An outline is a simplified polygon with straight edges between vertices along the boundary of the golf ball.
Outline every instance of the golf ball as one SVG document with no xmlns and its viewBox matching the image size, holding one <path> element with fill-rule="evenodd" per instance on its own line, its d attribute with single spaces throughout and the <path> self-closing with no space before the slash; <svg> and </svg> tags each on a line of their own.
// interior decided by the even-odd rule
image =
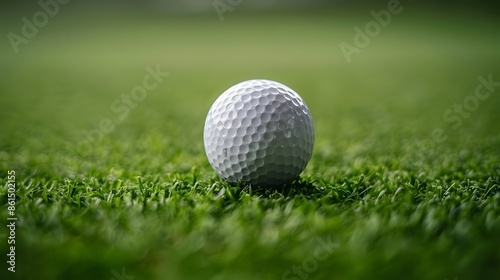
<svg viewBox="0 0 500 280">
<path fill-rule="evenodd" d="M 207 116 L 204 129 L 204 145 L 209 162 L 219 175 L 232 183 L 236 183 L 241 180 L 245 184 L 267 186 L 284 184 L 293 180 L 303 171 L 311 157 L 314 143 L 314 128 L 310 111 L 300 96 L 290 88 L 278 82 L 260 79 L 255 79 L 242 82 L 231 87 L 219 96 L 210 109 Z"/>
</svg>

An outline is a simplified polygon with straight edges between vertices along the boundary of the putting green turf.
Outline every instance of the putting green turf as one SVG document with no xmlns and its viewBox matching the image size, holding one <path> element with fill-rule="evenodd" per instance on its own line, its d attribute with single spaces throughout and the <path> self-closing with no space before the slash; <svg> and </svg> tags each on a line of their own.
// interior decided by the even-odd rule
<svg viewBox="0 0 500 280">
<path fill-rule="evenodd" d="M 261 14 L 228 13 L 222 23 L 215 13 L 199 16 L 110 16 L 105 13 L 60 13 L 15 55 L 5 40 L 0 47 L 2 64 L 0 79 L 0 134 L 1 220 L 7 223 L 7 170 L 15 170 L 17 188 L 16 277 L 22 279 L 127 279 L 121 273 L 140 279 L 482 279 L 493 279 L 500 274 L 500 139 L 498 117 L 500 86 L 466 115 L 453 114 L 454 121 L 445 121 L 443 114 L 472 97 L 481 77 L 500 81 L 500 39 L 497 35 L 499 21 L 486 15 L 469 17 L 465 12 L 452 16 L 434 12 L 416 13 L 407 8 L 347 64 L 338 45 L 343 41 L 353 44 L 354 26 L 363 27 L 371 18 L 368 11 L 345 13 Z M 299 180 L 281 188 L 233 187 L 220 180 L 207 162 L 201 137 L 206 112 L 219 94 L 233 84 L 252 77 L 277 80 L 296 90 L 307 102 L 315 121 L 316 141 L 312 159 Z M 156 65 L 169 74 L 141 102 L 124 103 L 121 95 L 128 95 Z M 2 254 L 2 280 L 14 277 L 5 266 L 8 230 L 0 231 Z M 0 33 L 19 32 L 22 23 L 17 16 L 6 17 Z M 99 137 L 96 133 L 102 120 L 115 128 Z M 128 114 L 112 108 L 113 104 L 128 108 Z M 433 131 L 440 132 L 438 145 L 433 139 Z M 93 136 L 93 143 L 87 142 L 84 130 Z"/>
</svg>

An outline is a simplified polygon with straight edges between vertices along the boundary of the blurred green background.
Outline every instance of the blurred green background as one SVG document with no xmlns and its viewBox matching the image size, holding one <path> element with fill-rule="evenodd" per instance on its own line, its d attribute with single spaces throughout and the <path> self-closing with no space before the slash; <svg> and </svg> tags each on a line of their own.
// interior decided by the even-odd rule
<svg viewBox="0 0 500 280">
<path fill-rule="evenodd" d="M 24 17 L 33 23 L 33 15 L 43 9 L 36 1 L 6 3 L 0 14 L 0 62 L 0 177 L 5 178 L 8 170 L 15 170 L 19 182 L 17 215 L 22 218 L 18 226 L 18 277 L 49 279 L 120 279 L 112 272 L 123 268 L 137 279 L 281 279 L 283 272 L 312 252 L 311 239 L 334 235 L 344 244 L 310 279 L 355 278 L 473 279 L 479 269 L 486 278 L 498 272 L 498 194 L 500 140 L 498 118 L 500 86 L 465 117 L 460 117 L 460 126 L 443 118 L 443 114 L 475 93 L 479 75 L 500 82 L 500 23 L 494 2 L 400 1 L 401 11 L 348 62 L 339 45 L 343 42 L 354 45 L 355 27 L 363 28 L 374 19 L 370 11 L 386 10 L 388 1 L 367 2 L 331 1 L 147 1 L 68 1 L 29 38 L 23 35 Z M 259 207 L 265 210 L 254 219 L 269 219 L 273 209 L 283 213 L 290 196 L 251 198 L 239 204 L 209 202 L 207 189 L 218 180 L 205 157 L 201 135 L 207 111 L 217 96 L 232 85 L 254 77 L 280 81 L 297 91 L 309 106 L 315 122 L 316 140 L 313 158 L 302 176 L 319 190 L 321 184 L 343 190 L 345 182 L 374 177 L 365 182 L 380 194 L 385 185 L 393 191 L 417 180 L 452 186 L 454 182 L 470 182 L 487 185 L 479 197 L 495 199 L 488 209 L 470 210 L 464 244 L 426 233 L 424 221 L 408 227 L 402 224 L 415 210 L 420 199 L 371 205 L 365 216 L 354 218 L 364 203 L 319 202 L 323 192 L 298 197 L 295 205 L 305 221 L 288 233 L 285 226 L 278 240 L 266 242 L 254 236 L 269 234 L 264 226 L 244 216 Z M 149 74 L 147 67 L 170 73 L 142 101 L 129 103 L 122 100 Z M 402 226 L 393 232 L 376 231 L 377 248 L 364 244 L 379 211 L 386 213 L 380 225 L 400 220 Z M 144 178 L 146 188 L 172 198 L 177 204 L 151 206 L 146 196 L 140 201 L 138 176 Z M 444 130 L 446 142 L 438 144 L 430 140 L 436 127 Z M 96 132 L 104 118 L 114 127 L 112 132 Z M 5 260 L 7 232 L 2 229 L 0 249 Z M 24 37 L 16 53 L 11 32 Z M 168 187 L 180 181 L 178 198 Z M 493 215 L 491 229 L 482 224 L 488 215 Z M 82 192 L 82 197 L 64 194 L 74 188 Z M 126 107 L 127 115 L 117 111 L 113 104 Z M 391 209 L 397 209 L 402 216 L 395 219 Z M 4 208 L 8 189 L 2 188 Z M 231 7 L 222 14 L 215 7 Z M 3 264 L 1 274 L 11 278 Z M 448 216 L 436 210 L 446 221 Z"/>
</svg>

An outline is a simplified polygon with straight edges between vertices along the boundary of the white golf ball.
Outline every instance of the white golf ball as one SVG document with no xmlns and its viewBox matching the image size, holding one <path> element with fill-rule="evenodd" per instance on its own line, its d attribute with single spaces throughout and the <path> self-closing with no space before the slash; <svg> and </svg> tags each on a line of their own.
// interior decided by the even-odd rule
<svg viewBox="0 0 500 280">
<path fill-rule="evenodd" d="M 267 80 L 258 79 L 245 81 L 233 86 L 220 95 L 209 110 L 204 127 L 204 145 L 209 162 L 219 175 L 234 184 L 241 180 L 245 184 L 267 186 L 287 183 L 297 178 L 306 166 L 311 157 L 314 143 L 314 128 L 310 111 L 300 96 L 290 88 L 278 82 Z"/>
</svg>

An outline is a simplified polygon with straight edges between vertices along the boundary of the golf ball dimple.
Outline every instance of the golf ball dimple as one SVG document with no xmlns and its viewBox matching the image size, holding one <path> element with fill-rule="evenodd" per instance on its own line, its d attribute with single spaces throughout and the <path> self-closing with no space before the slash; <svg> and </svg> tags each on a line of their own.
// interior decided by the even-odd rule
<svg viewBox="0 0 500 280">
<path fill-rule="evenodd" d="M 311 114 L 306 104 L 296 92 L 281 83 L 268 80 L 259 79 L 245 81 L 233 86 L 220 95 L 209 110 L 204 127 L 204 145 L 209 162 L 218 174 L 232 183 L 240 181 L 245 184 L 260 185 L 264 186 L 284 184 L 294 180 L 303 171 L 311 157 L 314 143 L 314 129 Z"/>
</svg>

